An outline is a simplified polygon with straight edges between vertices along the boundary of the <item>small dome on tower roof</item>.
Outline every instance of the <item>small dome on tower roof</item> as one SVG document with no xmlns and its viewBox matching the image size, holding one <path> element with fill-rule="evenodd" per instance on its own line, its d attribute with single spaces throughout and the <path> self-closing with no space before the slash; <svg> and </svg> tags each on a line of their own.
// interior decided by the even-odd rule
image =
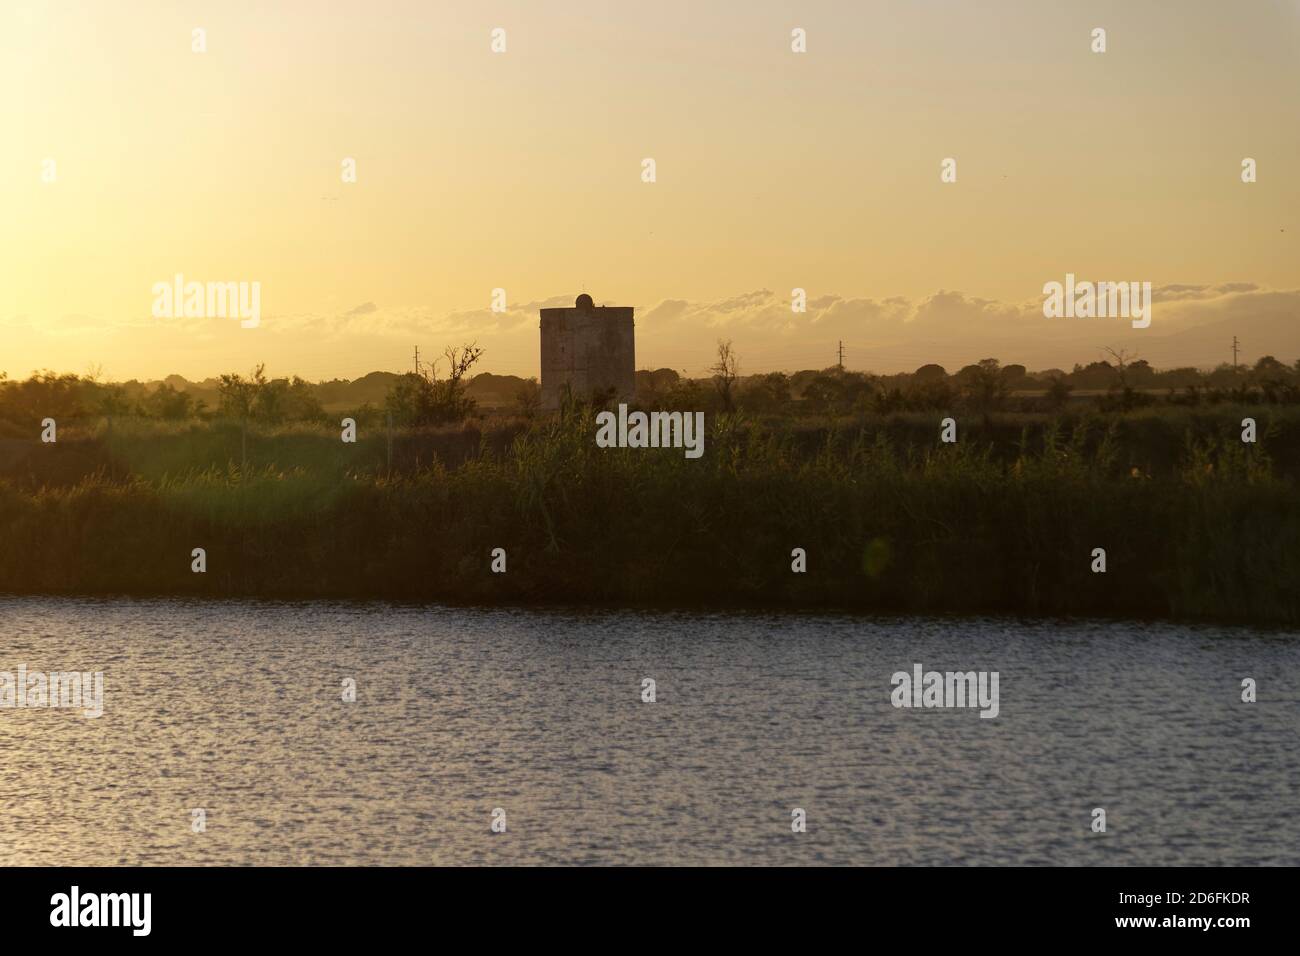
<svg viewBox="0 0 1300 956">
<path fill-rule="evenodd" d="M 594 302 L 591 296 L 586 293 L 582 293 L 575 299 L 575 307 L 580 309 L 589 310 L 594 308 Z"/>
</svg>

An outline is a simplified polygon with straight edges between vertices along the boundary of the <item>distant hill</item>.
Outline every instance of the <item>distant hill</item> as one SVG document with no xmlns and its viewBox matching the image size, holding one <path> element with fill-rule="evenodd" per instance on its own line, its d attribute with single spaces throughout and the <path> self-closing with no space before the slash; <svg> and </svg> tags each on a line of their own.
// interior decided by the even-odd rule
<svg viewBox="0 0 1300 956">
<path fill-rule="evenodd" d="M 496 408 L 515 404 L 518 394 L 525 386 L 528 380 L 512 375 L 498 375 L 491 373 L 481 373 L 471 379 L 467 385 L 467 394 L 485 408 Z"/>
<path fill-rule="evenodd" d="M 1260 310 L 1248 315 L 1220 320 L 1161 336 L 1154 336 L 1143 342 L 1142 355 L 1155 367 L 1174 367 L 1193 364 L 1189 358 L 1209 354 L 1218 354 L 1223 362 L 1232 359 L 1231 346 L 1235 335 L 1242 343 L 1241 359 L 1249 365 L 1265 354 L 1285 360 L 1294 360 L 1297 330 L 1300 326 L 1300 316 L 1282 307 L 1271 310 Z"/>
<path fill-rule="evenodd" d="M 376 407 L 383 407 L 386 396 L 401 376 L 397 373 L 376 371 L 354 380 L 338 379 L 320 383 L 314 390 L 317 397 L 327 411 L 334 411 L 354 409 L 368 403 Z"/>
</svg>

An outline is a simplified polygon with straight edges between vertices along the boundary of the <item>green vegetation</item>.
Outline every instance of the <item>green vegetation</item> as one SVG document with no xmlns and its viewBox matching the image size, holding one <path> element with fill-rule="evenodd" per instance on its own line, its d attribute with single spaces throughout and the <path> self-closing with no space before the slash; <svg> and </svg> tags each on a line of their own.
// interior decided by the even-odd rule
<svg viewBox="0 0 1300 956">
<path fill-rule="evenodd" d="M 0 591 L 357 597 L 478 602 L 749 604 L 928 612 L 1173 616 L 1288 624 L 1300 622 L 1299 408 L 1280 405 L 1164 405 L 1127 411 L 1092 404 L 1059 413 L 985 410 L 958 413 L 959 442 L 939 444 L 939 414 L 925 410 L 775 417 L 746 412 L 742 387 L 734 414 L 710 413 L 704 458 L 692 462 L 674 449 L 597 449 L 592 409 L 576 407 L 557 419 L 498 418 L 471 424 L 393 430 L 391 460 L 385 423 L 362 426 L 356 444 L 342 443 L 337 425 L 115 420 L 60 430 L 57 444 L 0 439 Z M 507 574 L 490 573 L 490 551 L 500 546 L 508 552 Z M 1242 417 L 1258 420 L 1258 444 L 1240 441 Z M 194 547 L 207 549 L 207 574 L 189 570 Z M 791 573 L 791 549 L 807 551 L 808 573 Z M 1107 573 L 1091 573 L 1091 551 L 1106 548 Z"/>
</svg>

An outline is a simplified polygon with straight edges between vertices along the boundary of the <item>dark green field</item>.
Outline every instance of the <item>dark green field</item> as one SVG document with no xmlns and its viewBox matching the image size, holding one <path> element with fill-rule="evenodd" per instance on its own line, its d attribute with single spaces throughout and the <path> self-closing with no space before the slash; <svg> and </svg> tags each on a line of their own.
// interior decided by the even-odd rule
<svg viewBox="0 0 1300 956">
<path fill-rule="evenodd" d="M 1300 408 L 1219 405 L 1209 408 L 1166 407 L 1107 413 L 958 415 L 959 443 L 939 443 L 939 414 L 864 415 L 824 421 L 709 414 L 704 457 L 688 461 L 678 449 L 597 449 L 590 410 L 561 418 L 394 430 L 391 441 L 383 424 L 362 427 L 357 444 L 342 443 L 338 428 L 315 425 L 260 427 L 217 422 L 93 421 L 62 428 L 54 445 L 28 439 L 0 440 L 0 591 L 384 598 L 457 601 L 838 607 L 884 611 L 1169 617 L 1284 624 L 1300 623 Z M 1241 442 L 1241 419 L 1258 419 L 1258 443 Z M 507 550 L 507 573 L 489 570 L 494 547 Z M 790 570 L 794 547 L 807 551 L 807 573 Z M 206 549 L 207 572 L 191 572 L 193 548 Z M 1106 550 L 1106 573 L 1091 572 L 1093 548 Z"/>
</svg>

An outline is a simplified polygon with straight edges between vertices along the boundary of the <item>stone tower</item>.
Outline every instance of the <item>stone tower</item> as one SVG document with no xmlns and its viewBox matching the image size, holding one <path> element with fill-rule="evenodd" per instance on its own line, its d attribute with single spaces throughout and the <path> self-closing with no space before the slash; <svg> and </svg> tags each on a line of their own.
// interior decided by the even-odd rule
<svg viewBox="0 0 1300 956">
<path fill-rule="evenodd" d="M 540 310 L 541 400 L 543 409 L 554 410 L 560 407 L 564 386 L 569 386 L 574 399 L 587 400 L 595 393 L 612 393 L 616 400 L 631 401 L 635 388 L 634 326 L 632 307 L 596 307 L 591 297 L 585 293 L 578 296 L 573 308 L 545 308 Z"/>
</svg>

